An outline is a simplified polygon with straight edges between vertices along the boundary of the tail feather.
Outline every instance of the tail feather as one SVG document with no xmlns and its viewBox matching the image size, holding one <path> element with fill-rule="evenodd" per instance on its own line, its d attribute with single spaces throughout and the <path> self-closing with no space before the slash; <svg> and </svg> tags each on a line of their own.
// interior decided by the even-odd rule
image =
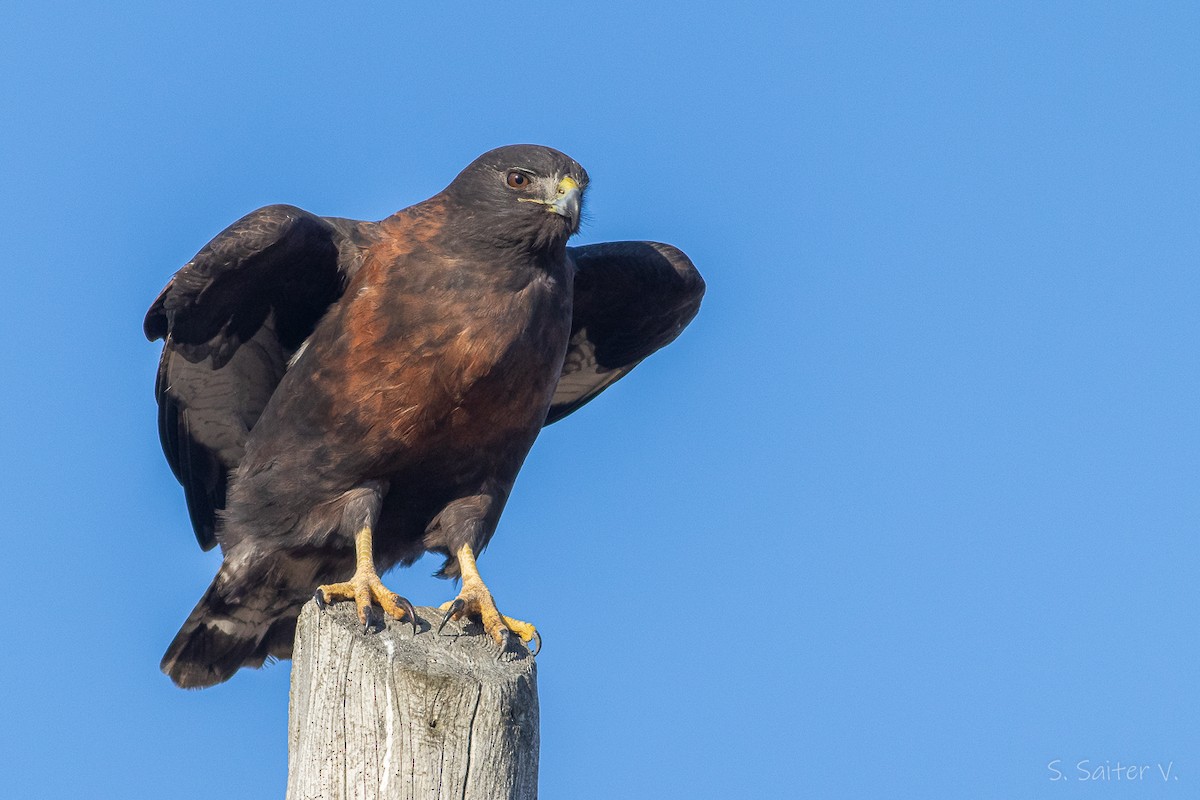
<svg viewBox="0 0 1200 800">
<path fill-rule="evenodd" d="M 330 574 L 345 568 L 346 554 L 318 552 L 263 555 L 257 552 L 247 552 L 232 556 L 228 553 L 218 573 L 166 651 L 159 667 L 181 688 L 203 688 L 229 680 L 242 666 L 259 667 L 268 659 L 290 657 L 298 614 L 319 583 L 327 582 Z"/>
<path fill-rule="evenodd" d="M 167 650 L 159 667 L 181 688 L 200 688 L 214 685 L 229 679 L 242 665 L 251 665 L 252 658 L 261 640 L 273 621 L 259 605 L 252 596 L 239 603 L 229 603 L 222 597 L 218 587 L 222 577 L 218 575 L 187 619 Z"/>
<path fill-rule="evenodd" d="M 273 580 L 263 580 L 263 573 L 257 570 L 258 580 L 251 581 L 236 573 L 230 562 L 226 561 L 166 651 L 159 667 L 181 688 L 202 688 L 226 681 L 243 666 L 258 667 L 270 656 L 290 650 L 290 639 L 285 649 L 278 640 L 294 633 L 295 619 L 306 596 L 301 588 L 300 593 Z"/>
</svg>

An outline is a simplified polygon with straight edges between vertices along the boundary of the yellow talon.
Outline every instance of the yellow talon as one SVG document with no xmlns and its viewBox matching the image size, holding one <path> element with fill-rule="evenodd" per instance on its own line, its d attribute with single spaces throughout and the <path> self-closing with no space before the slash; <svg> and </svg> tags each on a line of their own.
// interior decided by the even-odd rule
<svg viewBox="0 0 1200 800">
<path fill-rule="evenodd" d="M 501 615 L 501 618 L 506 626 L 520 637 L 522 641 L 528 644 L 536 637 L 540 638 L 534 625 L 520 620 Z"/>
<path fill-rule="evenodd" d="M 356 571 L 349 581 L 319 586 L 316 591 L 317 603 L 322 606 L 344 600 L 354 600 L 360 622 L 368 629 L 372 627 L 369 620 L 372 615 L 373 603 L 377 603 L 388 615 L 398 620 L 409 619 L 416 634 L 417 626 L 415 610 L 407 599 L 393 592 L 383 585 L 374 567 L 372 551 L 372 530 L 365 526 L 356 536 Z"/>
<path fill-rule="evenodd" d="M 491 594 L 479 574 L 472 548 L 467 544 L 456 551 L 463 583 L 462 590 L 455 599 L 442 604 L 439 608 L 446 613 L 441 626 L 451 619 L 457 620 L 467 615 L 479 618 L 485 630 L 502 650 L 506 645 L 506 639 L 510 632 L 517 635 L 526 645 L 537 638 L 537 648 L 533 651 L 535 655 L 540 650 L 541 642 L 540 636 L 534 625 L 520 620 L 502 615 L 498 610 Z"/>
</svg>

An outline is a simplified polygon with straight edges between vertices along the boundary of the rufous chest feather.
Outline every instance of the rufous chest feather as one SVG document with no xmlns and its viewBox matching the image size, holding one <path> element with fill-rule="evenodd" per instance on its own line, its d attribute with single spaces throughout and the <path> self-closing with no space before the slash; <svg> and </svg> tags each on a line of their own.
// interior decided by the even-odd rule
<svg viewBox="0 0 1200 800">
<path fill-rule="evenodd" d="M 442 281 L 383 280 L 355 285 L 341 310 L 341 331 L 327 364 L 349 390 L 342 395 L 353 405 L 341 412 L 386 427 L 386 435 L 410 440 L 418 433 L 429 433 L 440 427 L 467 425 L 473 429 L 522 427 L 541 422 L 560 372 L 570 328 L 570 288 L 546 276 L 537 276 L 516 290 L 484 280 Z"/>
</svg>

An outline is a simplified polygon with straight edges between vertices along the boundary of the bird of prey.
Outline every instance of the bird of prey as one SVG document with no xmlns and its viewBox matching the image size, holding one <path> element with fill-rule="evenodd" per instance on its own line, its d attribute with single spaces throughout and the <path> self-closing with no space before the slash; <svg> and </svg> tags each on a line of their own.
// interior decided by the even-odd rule
<svg viewBox="0 0 1200 800">
<path fill-rule="evenodd" d="M 147 338 L 165 340 L 156 382 L 160 439 L 168 462 L 183 487 L 192 526 L 203 550 L 220 544 L 224 563 L 161 660 L 161 668 L 181 687 L 205 687 L 227 680 L 241 667 L 290 656 L 300 607 L 315 594 L 319 604 L 352 600 L 367 631 L 384 624 L 379 611 L 417 626 L 413 606 L 381 583 L 379 574 L 431 551 L 446 556 L 440 575 L 461 578 L 461 593 L 443 608 L 448 619 L 471 614 L 502 649 L 514 634 L 527 644 L 537 635 L 533 625 L 501 615 L 475 564 L 494 531 L 523 460 L 542 427 L 570 414 L 676 337 L 698 311 L 705 284 L 687 256 L 672 246 L 649 241 L 566 246 L 577 229 L 589 176 L 577 162 L 549 147 L 515 144 L 480 155 L 439 194 L 377 222 L 318 216 L 292 206 L 274 205 L 255 210 L 220 233 L 171 278 L 144 318 Z"/>
</svg>

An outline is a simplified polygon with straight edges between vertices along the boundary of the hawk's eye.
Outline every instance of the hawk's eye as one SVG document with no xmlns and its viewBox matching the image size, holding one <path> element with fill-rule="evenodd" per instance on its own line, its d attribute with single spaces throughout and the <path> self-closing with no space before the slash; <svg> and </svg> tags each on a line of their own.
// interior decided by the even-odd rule
<svg viewBox="0 0 1200 800">
<path fill-rule="evenodd" d="M 506 182 L 509 187 L 516 189 L 521 189 L 525 188 L 529 185 L 530 181 L 528 176 L 520 172 L 514 171 L 510 171 L 507 175 Z"/>
</svg>

